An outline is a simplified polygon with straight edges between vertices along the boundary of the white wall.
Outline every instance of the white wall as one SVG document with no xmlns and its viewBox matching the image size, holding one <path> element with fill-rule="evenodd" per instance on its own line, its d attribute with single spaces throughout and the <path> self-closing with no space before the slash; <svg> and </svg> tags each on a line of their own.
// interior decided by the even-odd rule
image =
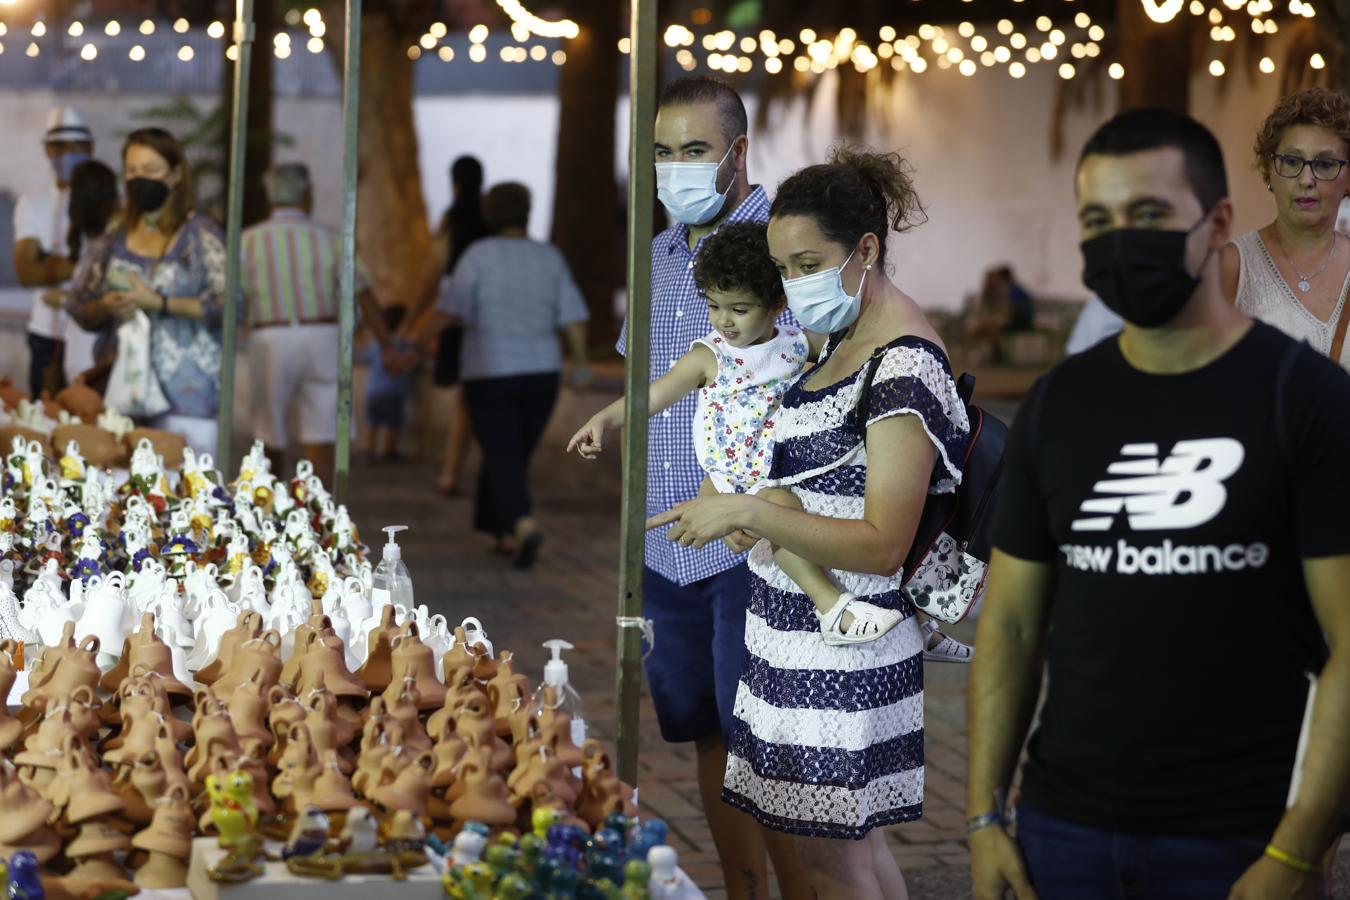
<svg viewBox="0 0 1350 900">
<path fill-rule="evenodd" d="M 1064 154 L 1052 159 L 1049 149 L 1054 92 L 1059 80 L 1050 66 L 1033 66 L 1020 82 L 992 71 L 969 78 L 933 67 L 922 75 L 898 79 L 876 98 L 871 144 L 903 152 L 916 167 L 916 185 L 929 210 L 929 223 L 894 241 L 891 256 L 897 282 L 926 306 L 953 308 L 978 287 L 985 267 L 1010 262 L 1033 293 L 1081 298 L 1072 176 L 1075 154 L 1092 129 L 1114 110 L 1114 84 L 1104 84 L 1102 107 L 1074 107 L 1064 119 Z M 557 104 L 548 96 L 435 96 L 419 97 L 415 107 L 421 169 L 429 219 L 436 222 L 449 200 L 448 165 L 460 153 L 473 153 L 484 162 L 488 183 L 513 179 L 531 186 L 535 200 L 530 232 L 545 238 L 552 215 Z M 1272 213 L 1268 196 L 1252 169 L 1250 149 L 1255 128 L 1276 100 L 1276 78 L 1233 75 L 1221 81 L 1202 74 L 1192 84 L 1192 108 L 1218 135 L 1224 147 L 1241 231 L 1262 224 Z M 336 100 L 277 98 L 277 125 L 297 142 L 278 157 L 309 162 L 316 182 L 316 217 L 333 224 L 340 220 L 341 123 Z M 771 189 L 796 168 L 820 160 L 838 137 L 831 108 L 832 80 L 826 78 L 820 88 L 822 100 L 808 112 L 802 103 L 780 110 L 770 130 L 752 135 L 751 179 Z M 7 165 L 0 169 L 0 189 L 18 193 L 50 176 L 39 142 L 53 98 L 50 94 L 1 92 L 0 105 Z M 163 99 L 144 96 L 61 96 L 83 112 L 99 140 L 98 156 L 115 163 L 122 134 L 141 123 L 130 115 Z M 616 172 L 622 177 L 627 165 L 626 101 L 617 104 Z"/>
</svg>

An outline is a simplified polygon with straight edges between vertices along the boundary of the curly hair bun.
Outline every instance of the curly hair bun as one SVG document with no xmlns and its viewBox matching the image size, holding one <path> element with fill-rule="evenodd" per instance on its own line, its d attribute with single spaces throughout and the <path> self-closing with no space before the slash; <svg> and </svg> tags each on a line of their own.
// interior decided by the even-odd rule
<svg viewBox="0 0 1350 900">
<path fill-rule="evenodd" d="M 859 145 L 840 145 L 833 148 L 828 158 L 829 164 L 852 169 L 869 188 L 875 199 L 868 218 L 881 214 L 894 232 L 903 233 L 925 222 L 928 218 L 914 186 L 912 176 L 913 166 L 897 152 L 879 153 Z"/>
</svg>

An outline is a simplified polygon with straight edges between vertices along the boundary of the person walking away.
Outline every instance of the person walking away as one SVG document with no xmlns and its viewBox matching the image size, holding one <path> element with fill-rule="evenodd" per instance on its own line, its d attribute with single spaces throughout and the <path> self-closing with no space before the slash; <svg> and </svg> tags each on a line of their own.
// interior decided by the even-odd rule
<svg viewBox="0 0 1350 900">
<path fill-rule="evenodd" d="M 563 364 L 559 335 L 565 337 L 576 367 L 586 366 L 586 305 L 559 250 L 527 236 L 531 197 L 525 185 L 509 182 L 494 186 L 487 195 L 484 213 L 494 236 L 477 241 L 460 259 L 449 288 L 436 309 L 464 327 L 461 372 L 473 432 L 484 453 L 475 502 L 474 527 L 495 537 L 497 551 L 512 554 L 514 567 L 526 569 L 534 565 L 544 538 L 535 518 L 528 483 L 528 464 L 549 420 L 556 401 Z"/>
<path fill-rule="evenodd" d="M 372 343 L 363 350 L 358 359 L 370 367 L 366 385 L 366 412 L 368 431 L 367 453 L 371 461 L 398 461 L 402 459 L 399 450 L 408 402 L 413 390 L 413 374 L 405 365 L 392 368 L 384 362 L 385 353 L 377 343 Z M 406 307 L 391 304 L 383 309 L 385 331 L 396 334 L 406 315 Z M 397 358 L 412 351 L 412 345 L 395 338 L 392 345 Z"/>
<path fill-rule="evenodd" d="M 483 167 L 474 156 L 460 156 L 451 166 L 452 202 L 433 237 L 428 257 L 428 267 L 419 299 L 405 320 L 402 337 L 407 339 L 420 327 L 423 316 L 432 308 L 442 287 L 453 274 L 458 261 L 472 243 L 491 234 L 482 213 Z M 437 480 L 437 488 L 448 497 L 458 493 L 463 465 L 472 435 L 463 391 L 458 383 L 463 335 L 463 328 L 455 323 L 444 327 L 438 335 L 433 381 L 438 387 L 448 388 L 450 419 L 442 468 Z"/>
<path fill-rule="evenodd" d="M 1350 286 L 1350 237 L 1335 230 L 1341 202 L 1350 194 L 1350 98 L 1339 92 L 1319 87 L 1285 97 L 1267 117 L 1258 132 L 1255 144 L 1256 166 L 1274 200 L 1275 218 L 1267 226 L 1239 235 L 1221 254 L 1224 290 L 1241 311 L 1307 343 L 1342 366 L 1350 369 L 1350 354 L 1344 349 L 1346 328 L 1350 321 L 1345 309 Z"/>
<path fill-rule="evenodd" d="M 1076 190 L 1086 285 L 1126 321 L 1122 335 L 1065 360 L 1040 380 L 1017 417 L 1007 444 L 995 520 L 993 556 L 969 692 L 968 824 L 975 898 L 1065 898 L 1318 898 L 1320 864 L 1350 797 L 1350 605 L 1343 600 L 1350 577 L 1350 482 L 1343 473 L 1350 438 L 1350 376 L 1315 351 L 1236 309 L 1223 292 L 1219 254 L 1229 240 L 1233 214 L 1219 143 L 1203 125 L 1175 112 L 1144 110 L 1122 113 L 1097 129 L 1078 158 Z M 1005 832 L 1005 799 L 1041 689 L 1043 665 L 1049 681 L 1023 771 L 1015 839 Z M 1157 653 L 1158 611 L 1204 623 L 1206 634 L 1178 652 Z"/>
<path fill-rule="evenodd" d="M 243 231 L 241 238 L 242 284 L 250 325 L 249 354 L 253 401 L 253 433 L 263 441 L 274 472 L 282 472 L 291 436 L 287 425 L 293 413 L 303 454 L 326 485 L 332 482 L 336 433 L 339 354 L 338 314 L 340 253 L 337 233 L 312 219 L 313 189 L 307 165 L 295 162 L 275 166 L 263 178 L 271 209 L 270 218 Z M 356 294 L 363 322 L 369 327 L 390 368 L 408 368 L 408 362 L 394 358 L 384 316 L 363 266 L 357 261 Z"/>
<path fill-rule="evenodd" d="M 199 453 L 214 453 L 221 355 L 221 323 L 224 309 L 225 251 L 221 231 L 209 218 L 194 211 L 191 179 L 182 145 L 168 132 L 157 127 L 132 131 L 124 144 L 122 158 L 127 202 L 120 220 L 72 289 L 70 312 L 87 331 L 131 320 L 138 311 L 148 317 L 151 372 L 168 404 L 167 412 L 149 419 L 147 425 L 183 434 L 189 446 Z"/>
<path fill-rule="evenodd" d="M 42 188 L 21 195 L 15 205 L 13 263 L 21 286 L 35 289 L 27 330 L 29 352 L 29 389 L 35 399 L 45 390 L 54 395 L 63 385 L 65 377 L 64 355 L 68 321 L 63 309 L 64 297 L 59 292 L 73 275 L 76 259 L 67 255 L 69 189 L 74 168 L 93 157 L 94 145 L 93 134 L 75 108 L 62 106 L 52 110 L 42 144 L 53 171 L 53 181 Z M 80 340 L 71 362 L 86 369 L 92 362 L 92 343 Z"/>
<path fill-rule="evenodd" d="M 749 817 L 719 802 L 737 684 L 744 667 L 744 630 L 750 578 L 742 555 L 718 544 L 695 550 L 646 536 L 643 579 L 643 616 L 652 619 L 661 636 L 644 664 L 662 738 L 671 743 L 693 742 L 700 794 L 730 900 L 746 900 L 767 890 L 766 833 Z M 655 379 L 712 330 L 704 299 L 693 278 L 694 263 L 706 239 L 721 227 L 741 222 L 767 222 L 770 199 L 762 187 L 751 184 L 748 172 L 748 120 L 742 98 L 724 82 L 701 76 L 685 76 L 668 84 L 661 95 L 655 126 L 655 158 L 658 196 L 673 224 L 653 238 L 650 310 L 650 372 Z M 704 474 L 690 438 L 698 403 L 687 396 L 648 423 L 647 515 L 651 516 L 697 496 Z M 788 840 L 776 840 L 769 845 L 780 891 L 786 900 L 809 897 Z M 616 344 L 619 354 L 627 355 L 627 321 Z M 799 327 L 788 315 L 777 323 L 783 327 Z"/>
<path fill-rule="evenodd" d="M 67 238 L 68 258 L 77 261 L 72 281 L 79 281 L 84 270 L 99 256 L 101 242 L 115 221 L 121 204 L 116 173 L 103 163 L 91 159 L 76 166 L 70 181 L 68 212 L 69 228 Z M 81 352 L 78 348 L 86 344 L 92 348 L 90 352 L 91 366 L 74 374 L 69 378 L 83 377 L 86 384 L 99 389 L 105 386 L 112 361 L 116 353 L 115 334 L 110 327 L 87 332 L 80 326 L 78 317 L 70 316 L 70 322 L 73 327 L 67 330 L 66 362 L 70 362 Z M 70 303 L 70 290 L 52 289 L 58 292 L 62 305 Z M 82 337 L 76 340 L 72 331 L 78 331 Z"/>
<path fill-rule="evenodd" d="M 673 522 L 666 539 L 693 547 L 747 533 L 761 538 L 749 556 L 752 585 L 745 630 L 747 663 L 736 694 L 735 717 L 722 798 L 769 828 L 792 836 L 808 896 L 837 900 L 907 898 L 907 886 L 880 828 L 920 819 L 924 801 L 923 696 L 925 635 L 906 591 L 902 569 L 929 494 L 952 493 L 959 484 L 971 427 L 939 336 L 920 309 L 887 275 L 887 239 L 924 221 L 923 210 L 903 158 L 840 147 L 827 163 L 802 169 L 781 184 L 770 214 L 767 239 L 792 311 L 807 330 L 830 335 L 819 364 L 789 390 L 782 403 L 770 483 L 793 492 L 803 509 L 786 509 L 750 495 L 721 495 L 691 500 L 649 520 L 651 529 Z M 903 618 L 888 634 L 862 646 L 830 646 L 814 635 L 812 604 L 774 561 L 776 547 L 824 566 L 842 589 Z M 875 376 L 865 393 L 865 374 L 879 354 Z"/>
</svg>

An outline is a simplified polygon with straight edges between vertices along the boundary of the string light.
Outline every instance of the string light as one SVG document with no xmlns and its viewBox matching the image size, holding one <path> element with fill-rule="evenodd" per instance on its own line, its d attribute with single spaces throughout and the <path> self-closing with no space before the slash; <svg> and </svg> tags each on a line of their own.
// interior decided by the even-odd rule
<svg viewBox="0 0 1350 900">
<path fill-rule="evenodd" d="M 532 46 L 529 52 L 530 58 L 536 62 L 542 62 L 547 58 L 548 52 L 544 45 L 537 44 Z M 447 47 L 442 49 L 445 50 L 451 49 Z M 450 54 L 453 55 L 453 50 Z"/>
<path fill-rule="evenodd" d="M 469 32 L 468 37 L 472 44 L 481 44 L 486 40 L 489 35 L 489 27 L 483 24 L 477 24 Z"/>
<path fill-rule="evenodd" d="M 1066 62 L 1061 64 L 1058 70 L 1058 73 L 1061 78 L 1065 80 L 1070 80 L 1076 75 L 1076 68 L 1070 63 Z"/>
<path fill-rule="evenodd" d="M 1215 77 L 1220 77 L 1225 74 L 1226 69 L 1222 61 L 1215 59 L 1210 62 L 1208 68 L 1209 73 Z"/>
<path fill-rule="evenodd" d="M 1125 71 L 1123 65 L 1117 62 L 1114 62 L 1108 68 L 1108 76 L 1114 80 L 1121 80 L 1124 76 Z"/>
<path fill-rule="evenodd" d="M 208 25 L 207 32 L 208 36 L 214 39 L 221 39 L 225 33 L 225 26 L 220 21 L 214 21 Z"/>
<path fill-rule="evenodd" d="M 318 37 L 312 37 L 307 40 L 306 47 L 311 54 L 321 54 L 324 48 L 324 43 L 322 39 Z M 450 48 L 441 48 L 447 50 Z"/>
<path fill-rule="evenodd" d="M 1183 7 L 1184 0 L 1141 0 L 1146 15 L 1154 22 L 1164 24 L 1173 20 Z"/>
<path fill-rule="evenodd" d="M 186 33 L 190 29 L 190 24 L 186 18 L 180 18 L 173 23 L 174 31 L 180 34 Z"/>
<path fill-rule="evenodd" d="M 423 49 L 430 50 L 436 46 L 437 42 L 436 38 L 430 34 L 425 34 L 420 37 L 418 42 Z"/>
<path fill-rule="evenodd" d="M 155 31 L 155 23 L 149 19 L 144 19 L 139 27 L 139 30 L 142 35 L 152 35 Z"/>
<path fill-rule="evenodd" d="M 226 56 L 228 60 L 232 62 L 237 61 L 238 57 L 238 46 L 233 44 L 232 44 L 226 48 Z"/>
<path fill-rule="evenodd" d="M 25 52 L 28 57 L 33 58 L 38 56 L 40 52 L 40 48 L 36 42 L 30 42 Z"/>
<path fill-rule="evenodd" d="M 182 45 L 178 52 L 178 59 L 184 62 L 191 61 L 194 57 L 195 53 L 193 49 L 190 45 Z"/>
<path fill-rule="evenodd" d="M 486 59 L 487 53 L 486 48 L 480 43 L 475 43 L 469 49 L 469 56 L 471 60 L 476 63 L 481 63 Z"/>
<path fill-rule="evenodd" d="M 46 27 L 45 23 L 41 21 L 36 21 L 31 29 L 31 35 L 36 38 L 43 37 L 46 33 Z"/>
<path fill-rule="evenodd" d="M 1008 69 L 1009 75 L 1015 79 L 1021 79 L 1026 73 L 1026 67 L 1021 61 L 1015 61 L 1010 64 Z"/>
<path fill-rule="evenodd" d="M 408 48 L 407 52 L 407 56 L 409 60 L 415 61 L 419 59 L 421 55 L 421 47 L 417 45 L 413 45 Z"/>
<path fill-rule="evenodd" d="M 1320 70 L 1325 67 L 1325 61 L 1320 53 L 1313 53 L 1309 60 L 1309 64 L 1313 69 Z"/>
<path fill-rule="evenodd" d="M 84 26 L 80 21 L 76 20 L 71 23 L 68 28 L 68 34 L 72 37 L 79 37 L 83 35 L 84 31 Z"/>
<path fill-rule="evenodd" d="M 98 51 L 95 45 L 91 43 L 87 43 L 81 48 L 80 55 L 81 59 L 88 61 L 94 60 L 98 56 Z"/>
<path fill-rule="evenodd" d="M 449 62 L 453 60 L 454 56 L 454 51 L 452 47 L 447 46 L 443 46 L 439 49 L 438 54 L 440 59 L 445 62 Z"/>
<path fill-rule="evenodd" d="M 516 23 L 523 25 L 530 33 L 543 38 L 553 38 L 572 39 L 578 36 L 579 28 L 575 21 L 568 19 L 553 21 L 545 20 L 533 14 L 518 0 L 497 0 L 498 6 Z"/>
<path fill-rule="evenodd" d="M 1276 67 L 1272 58 L 1267 56 L 1262 58 L 1259 63 L 1259 68 L 1262 73 L 1269 74 L 1273 73 Z"/>
</svg>

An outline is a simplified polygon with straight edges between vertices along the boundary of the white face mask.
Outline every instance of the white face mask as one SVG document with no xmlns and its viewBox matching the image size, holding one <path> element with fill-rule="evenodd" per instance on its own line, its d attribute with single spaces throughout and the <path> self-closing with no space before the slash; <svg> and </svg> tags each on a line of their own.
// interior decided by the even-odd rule
<svg viewBox="0 0 1350 900">
<path fill-rule="evenodd" d="M 664 162 L 655 164 L 658 197 L 672 218 L 688 227 L 702 225 L 712 220 L 720 211 L 726 200 L 726 192 L 719 193 L 716 188 L 717 176 L 720 166 L 730 157 L 730 148 L 719 163 L 686 162 Z"/>
<path fill-rule="evenodd" d="M 784 279 L 783 284 L 789 308 L 805 330 L 828 335 L 851 326 L 858 318 L 865 279 L 871 265 L 865 267 L 856 294 L 848 295 L 843 286 L 841 273 L 856 252 L 856 247 L 841 265 L 790 280 Z"/>
</svg>

